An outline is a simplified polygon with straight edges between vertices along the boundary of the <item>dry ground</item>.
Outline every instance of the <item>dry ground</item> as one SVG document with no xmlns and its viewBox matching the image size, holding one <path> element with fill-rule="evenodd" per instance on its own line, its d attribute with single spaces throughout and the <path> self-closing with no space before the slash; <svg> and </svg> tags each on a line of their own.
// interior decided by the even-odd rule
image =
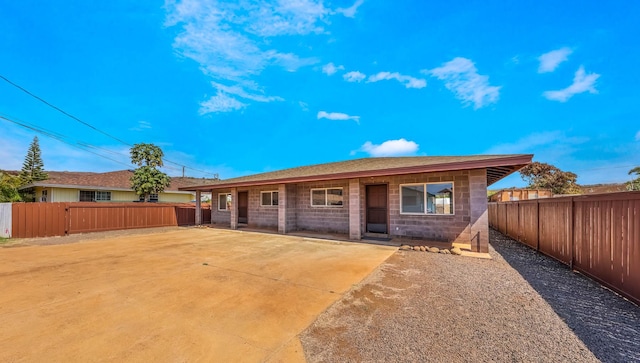
<svg viewBox="0 0 640 363">
<path fill-rule="evenodd" d="M 545 301 L 495 250 L 491 249 L 492 260 L 412 251 L 399 251 L 386 261 L 372 274 L 319 317 L 300 337 L 308 362 L 556 362 L 597 362 L 597 359 Z"/>
<path fill-rule="evenodd" d="M 58 244 L 74 240 L 55 239 L 29 243 L 46 245 L 6 248 L 0 248 L 0 361 L 16 362 L 111 361 L 295 361 L 304 359 L 297 335 L 323 311 L 392 254 L 395 248 L 362 244 L 330 242 L 294 237 L 209 229 L 169 229 L 154 233 L 108 234 L 97 240 L 83 240 L 90 236 L 76 237 L 75 243 Z"/>
</svg>

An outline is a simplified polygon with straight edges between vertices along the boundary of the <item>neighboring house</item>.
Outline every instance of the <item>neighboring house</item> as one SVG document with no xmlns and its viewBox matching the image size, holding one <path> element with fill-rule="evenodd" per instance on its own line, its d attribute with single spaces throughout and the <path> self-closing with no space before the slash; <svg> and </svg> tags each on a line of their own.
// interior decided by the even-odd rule
<svg viewBox="0 0 640 363">
<path fill-rule="evenodd" d="M 235 230 L 240 225 L 272 229 L 284 234 L 295 231 L 311 231 L 347 234 L 351 240 L 360 240 L 363 236 L 374 237 L 420 239 L 465 244 L 477 251 L 488 252 L 487 186 L 531 163 L 532 155 L 479 155 L 454 157 L 401 157 L 369 158 L 301 167 L 218 181 L 193 187 L 179 188 L 184 191 L 211 192 L 218 205 L 212 208 L 212 223 L 228 226 Z"/>
<path fill-rule="evenodd" d="M 48 179 L 32 183 L 19 188 L 22 190 L 31 189 L 36 201 L 41 202 L 126 202 L 141 201 L 140 197 L 132 190 L 130 181 L 133 171 L 129 170 L 121 170 L 102 173 L 84 172 L 64 172 L 48 171 Z M 213 180 L 207 179 L 172 177 L 170 186 L 164 192 L 157 194 L 152 194 L 150 200 L 154 202 L 194 202 L 195 194 L 178 188 L 190 186 Z"/>
<path fill-rule="evenodd" d="M 489 197 L 489 202 L 500 202 L 513 201 L 535 199 L 544 198 L 548 198 L 553 197 L 552 191 L 548 189 L 518 189 L 515 188 L 511 189 L 504 189 L 497 192 Z"/>
<path fill-rule="evenodd" d="M 606 184 L 586 185 L 580 186 L 581 190 L 583 194 L 598 194 L 607 193 L 624 192 L 628 191 L 626 183 L 619 183 L 617 184 Z"/>
</svg>

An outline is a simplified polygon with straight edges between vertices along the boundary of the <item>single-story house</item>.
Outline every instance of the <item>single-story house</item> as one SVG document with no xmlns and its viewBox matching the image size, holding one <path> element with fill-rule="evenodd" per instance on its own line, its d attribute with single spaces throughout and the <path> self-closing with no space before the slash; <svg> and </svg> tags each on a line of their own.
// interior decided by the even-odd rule
<svg viewBox="0 0 640 363">
<path fill-rule="evenodd" d="M 514 155 L 441 156 L 368 158 L 300 167 L 217 181 L 201 185 L 179 188 L 184 191 L 213 193 L 212 224 L 224 225 L 234 229 L 243 226 L 274 229 L 283 234 L 295 231 L 309 231 L 345 234 L 354 240 L 371 237 L 419 239 L 464 244 L 479 252 L 488 252 L 487 186 L 518 170 L 531 162 L 533 155 Z"/>
<path fill-rule="evenodd" d="M 515 188 L 510 189 L 503 189 L 493 194 L 489 198 L 489 202 L 500 202 L 513 201 L 534 199 L 547 198 L 553 197 L 553 192 L 549 189 L 533 189 Z"/>
<path fill-rule="evenodd" d="M 35 196 L 35 202 L 127 202 L 140 201 L 141 197 L 132 190 L 130 180 L 133 174 L 133 170 L 121 170 L 110 172 L 99 173 L 89 172 L 67 172 L 47 171 L 48 179 L 31 183 L 20 188 L 20 190 L 31 190 L 31 194 Z M 185 177 L 172 177 L 170 186 L 163 192 L 151 195 L 150 202 L 165 202 L 186 203 L 193 202 L 195 198 L 195 192 L 179 190 L 179 188 L 205 183 L 214 179 L 204 179 Z"/>
</svg>

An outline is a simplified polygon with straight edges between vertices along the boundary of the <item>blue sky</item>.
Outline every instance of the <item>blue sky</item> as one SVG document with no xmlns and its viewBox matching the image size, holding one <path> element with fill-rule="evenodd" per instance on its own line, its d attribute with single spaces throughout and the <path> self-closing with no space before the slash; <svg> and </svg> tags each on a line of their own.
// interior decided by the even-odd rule
<svg viewBox="0 0 640 363">
<path fill-rule="evenodd" d="M 628 170 L 640 164 L 640 70 L 639 23 L 640 3 L 628 1 L 517 1 L 466 1 L 454 7 L 445 2 L 361 0 L 199 1 L 19 1 L 0 0 L 1 75 L 94 127 L 88 127 L 47 106 L 0 79 L 0 116 L 49 132 L 56 139 L 0 118 L 0 169 L 19 169 L 33 136 L 39 136 L 45 167 L 49 170 L 106 171 L 128 168 L 128 144 L 151 142 L 162 147 L 169 162 L 167 173 L 180 176 L 184 164 L 187 175 L 201 177 L 216 173 L 225 178 L 297 166 L 364 157 L 394 155 L 462 155 L 496 153 L 534 153 L 534 159 L 577 173 L 581 184 L 629 181 Z M 517 174 L 498 182 L 493 188 L 524 185 Z"/>
</svg>

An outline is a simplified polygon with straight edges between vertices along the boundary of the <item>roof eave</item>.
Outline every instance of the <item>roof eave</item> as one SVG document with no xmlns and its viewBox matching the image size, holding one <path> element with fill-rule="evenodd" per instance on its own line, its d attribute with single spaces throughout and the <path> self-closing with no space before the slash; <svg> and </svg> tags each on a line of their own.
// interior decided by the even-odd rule
<svg viewBox="0 0 640 363">
<path fill-rule="evenodd" d="M 519 155 L 502 157 L 491 159 L 454 162 L 445 163 L 430 165 L 423 165 L 407 167 L 382 169 L 319 175 L 262 180 L 225 183 L 223 181 L 219 183 L 213 184 L 179 188 L 179 190 L 190 191 L 209 191 L 213 189 L 281 184 L 320 181 L 384 176 L 391 175 L 413 174 L 431 172 L 453 171 L 462 170 L 509 166 L 513 168 L 504 172 L 504 175 L 496 175 L 497 179 L 487 182 L 488 185 L 492 184 L 530 163 L 533 157 L 532 154 Z"/>
</svg>

